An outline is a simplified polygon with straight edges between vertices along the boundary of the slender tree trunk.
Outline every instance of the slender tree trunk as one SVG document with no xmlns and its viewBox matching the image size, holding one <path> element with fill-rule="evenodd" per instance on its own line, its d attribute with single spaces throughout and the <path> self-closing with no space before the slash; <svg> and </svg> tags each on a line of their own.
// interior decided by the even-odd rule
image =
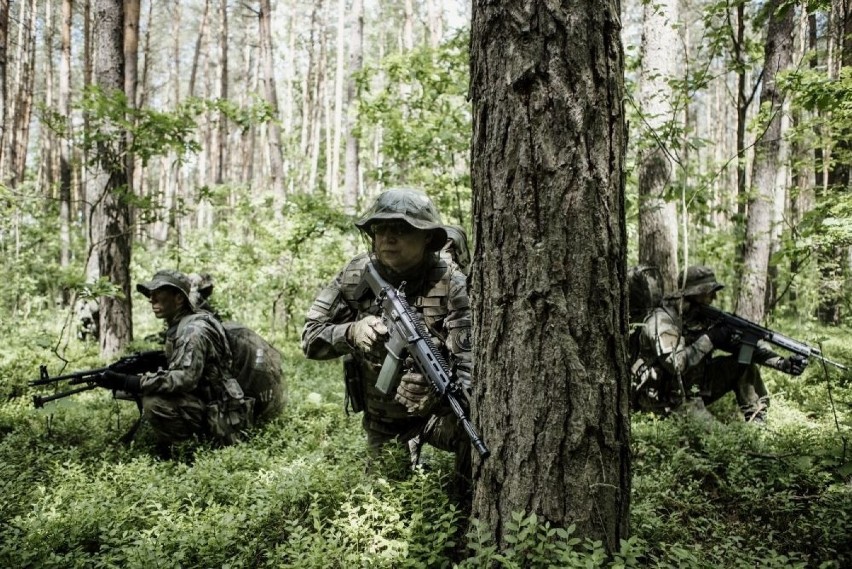
<svg viewBox="0 0 852 569">
<path fill-rule="evenodd" d="M 649 132 L 642 137 L 647 140 L 640 149 L 638 159 L 639 231 L 639 262 L 658 267 L 663 277 L 665 290 L 670 291 L 676 289 L 677 264 L 678 224 L 676 203 L 665 198 L 672 181 L 673 167 L 668 148 L 677 118 L 673 104 L 674 94 L 668 82 L 677 76 L 678 68 L 680 43 L 676 26 L 679 20 L 678 0 L 662 0 L 658 2 L 643 4 L 643 29 L 640 56 L 643 63 L 640 73 L 638 99 L 643 118 L 643 128 Z"/>
<path fill-rule="evenodd" d="M 71 98 L 71 49 L 72 15 L 72 0 L 62 0 L 61 11 L 60 34 L 61 48 L 59 70 L 59 89 L 58 98 L 59 114 L 64 118 L 66 130 L 59 139 L 60 150 L 59 173 L 60 233 L 60 265 L 64 268 L 69 266 L 71 253 L 71 241 L 70 234 L 72 190 L 72 168 L 71 163 L 72 149 L 71 145 L 72 135 Z"/>
<path fill-rule="evenodd" d="M 138 95 L 138 108 L 145 108 L 148 103 L 148 94 L 150 89 L 149 80 L 149 73 L 151 54 L 151 32 L 153 9 L 154 2 L 149 0 L 143 44 L 143 49 L 144 63 L 140 75 Z"/>
<path fill-rule="evenodd" d="M 341 196 L 342 192 L 339 179 L 340 171 L 340 153 L 343 125 L 343 112 L 344 102 L 343 98 L 344 88 L 345 31 L 346 9 L 346 0 L 338 0 L 336 51 L 335 58 L 336 62 L 334 82 L 333 123 L 333 135 L 330 152 L 330 178 L 328 182 L 329 191 L 331 195 Z"/>
<path fill-rule="evenodd" d="M 41 158 L 38 163 L 37 184 L 43 190 L 45 197 L 51 200 L 56 198 L 57 188 L 56 184 L 58 177 L 58 164 L 56 146 L 57 135 L 53 132 L 46 132 L 38 138 L 41 146 Z M 43 64 L 41 74 L 44 79 L 44 105 L 53 108 L 55 97 L 55 75 L 54 40 L 56 28 L 54 17 L 53 3 L 46 3 L 45 9 L 42 41 L 47 55 Z"/>
<path fill-rule="evenodd" d="M 221 0 L 220 8 L 221 18 L 220 50 L 219 65 L 219 84 L 218 95 L 220 99 L 224 101 L 228 99 L 229 63 L 228 59 L 229 39 L 229 25 L 227 0 Z M 218 133 L 217 137 L 218 141 L 216 154 L 214 182 L 218 185 L 224 184 L 224 164 L 227 151 L 227 143 L 228 121 L 224 111 L 219 111 L 217 125 Z"/>
<path fill-rule="evenodd" d="M 124 63 L 125 67 L 124 80 L 124 90 L 129 108 L 135 109 L 137 104 L 138 70 L 138 48 L 139 42 L 140 0 L 124 0 Z M 132 194 L 136 185 L 134 181 L 136 170 L 135 157 L 132 152 L 128 151 L 125 158 L 128 186 L 128 192 Z M 127 132 L 127 140 L 128 150 L 133 144 L 133 133 Z M 134 217 L 133 208 L 131 208 L 130 216 Z"/>
<path fill-rule="evenodd" d="M 195 47 L 188 89 L 188 95 L 192 97 L 196 96 L 195 92 L 195 88 L 200 59 L 202 55 L 202 49 L 205 44 L 205 39 L 208 33 L 209 19 L 209 0 L 205 0 L 203 12 Z M 179 5 L 174 8 L 179 11 Z"/>
<path fill-rule="evenodd" d="M 557 10 L 545 2 L 509 2 L 474 0 L 471 35 L 472 171 L 475 248 L 471 288 L 474 336 L 477 353 L 473 415 L 493 456 L 475 465 L 474 515 L 492 528 L 501 547 L 513 512 L 536 512 L 541 520 L 563 528 L 575 523 L 577 537 L 599 540 L 612 552 L 627 537 L 630 490 L 626 288 L 626 238 L 623 165 L 624 155 L 623 68 L 618 1 L 592 0 Z"/>
<path fill-rule="evenodd" d="M 16 93 L 10 113 L 10 123 L 11 135 L 9 157 L 9 166 L 12 170 L 9 175 L 12 185 L 18 185 L 24 181 L 26 174 L 27 150 L 29 139 L 34 87 L 35 37 L 37 9 L 37 0 L 30 0 L 25 11 L 24 4 L 21 5 L 20 22 L 18 37 L 18 52 L 15 80 Z"/>
<path fill-rule="evenodd" d="M 819 252 L 820 286 L 820 299 L 817 315 L 821 323 L 828 325 L 839 325 L 843 318 L 842 309 L 846 274 L 848 270 L 844 249 L 838 245 L 829 245 Z M 830 27 L 830 53 L 834 56 L 828 60 L 829 78 L 837 81 L 842 68 L 852 65 L 852 3 L 848 0 L 832 0 Z M 841 127 L 830 150 L 825 187 L 819 196 L 824 200 L 830 200 L 835 192 L 848 193 L 850 185 L 850 174 L 852 167 L 847 161 L 850 154 L 849 131 Z"/>
<path fill-rule="evenodd" d="M 768 123 L 756 143 L 752 180 L 754 186 L 749 198 L 742 272 L 736 309 L 741 316 L 760 323 L 764 318 L 766 309 L 767 283 L 772 231 L 775 221 L 773 217 L 777 171 L 784 166 L 778 163 L 781 140 L 783 135 L 781 130 L 783 105 L 785 95 L 776 84 L 776 76 L 790 67 L 792 60 L 795 13 L 794 7 L 783 0 L 772 0 L 768 3 L 769 17 L 765 47 L 761 97 L 761 113 L 768 117 Z"/>
<path fill-rule="evenodd" d="M 126 164 L 115 156 L 122 156 L 126 145 L 126 133 L 116 128 L 109 135 L 98 147 L 98 163 L 92 180 L 98 199 L 96 218 L 99 271 L 100 275 L 113 283 L 124 296 L 103 296 L 100 300 L 100 338 L 101 356 L 113 359 L 132 339 L 132 317 L 130 280 L 131 238 L 130 211 L 127 198 L 128 186 Z M 99 87 L 106 92 L 124 91 L 124 46 L 123 33 L 124 25 L 123 0 L 93 0 L 92 6 L 94 50 L 95 54 L 94 75 Z"/>
<path fill-rule="evenodd" d="M 428 44 L 431 48 L 435 48 L 440 45 L 443 38 L 443 24 L 442 3 L 438 0 L 426 0 L 427 19 Z"/>
<path fill-rule="evenodd" d="M 8 103 L 7 69 L 8 59 L 9 15 L 9 0 L 0 0 L 0 183 L 3 183 L 6 179 L 5 171 L 3 167 L 5 163 L 5 151 L 7 143 L 7 115 L 6 111 Z"/>
<path fill-rule="evenodd" d="M 260 45 L 263 73 L 262 78 L 266 100 L 273 110 L 273 116 L 277 118 L 279 114 L 279 105 L 275 77 L 274 49 L 272 37 L 271 17 L 272 13 L 270 0 L 261 0 L 260 5 L 259 19 Z M 281 140 L 282 136 L 281 129 L 276 119 L 266 124 L 269 143 L 268 147 L 274 206 L 276 217 L 280 218 L 285 198 L 283 153 Z M 290 58 L 294 56 L 293 52 L 288 52 L 285 57 Z"/>
<path fill-rule="evenodd" d="M 363 0 L 353 0 L 351 12 L 350 45 L 349 66 L 346 91 L 347 119 L 346 152 L 344 180 L 345 179 L 343 201 L 346 213 L 355 214 L 359 192 L 360 166 L 359 158 L 360 150 L 360 140 L 355 134 L 356 117 L 354 109 L 359 95 L 355 75 L 363 68 L 363 44 L 364 10 Z"/>
</svg>

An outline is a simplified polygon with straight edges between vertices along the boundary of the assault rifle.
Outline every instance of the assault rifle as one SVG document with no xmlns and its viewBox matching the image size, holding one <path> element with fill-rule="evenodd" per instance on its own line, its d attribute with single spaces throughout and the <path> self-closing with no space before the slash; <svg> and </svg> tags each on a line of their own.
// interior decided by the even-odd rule
<svg viewBox="0 0 852 569">
<path fill-rule="evenodd" d="M 484 460 L 490 453 L 459 401 L 462 396 L 461 386 L 453 379 L 447 362 L 432 341 L 429 333 L 419 314 L 410 308 L 403 290 L 404 284 L 397 290 L 379 275 L 372 263 L 368 263 L 364 275 L 365 281 L 376 296 L 376 302 L 382 307 L 384 320 L 389 332 L 389 339 L 385 344 L 388 354 L 382 366 L 376 385 L 377 389 L 388 395 L 395 388 L 399 370 L 407 353 L 411 357 L 418 372 L 428 378 L 433 387 L 447 402 L 465 430 L 474 447 Z"/>
<path fill-rule="evenodd" d="M 108 366 L 51 377 L 48 372 L 46 364 L 39 367 L 39 379 L 29 382 L 29 386 L 42 386 L 67 381 L 67 386 L 79 386 L 46 396 L 38 395 L 33 395 L 33 403 L 36 408 L 40 408 L 49 402 L 98 387 L 97 380 L 103 373 L 109 370 L 120 373 L 129 374 L 140 374 L 168 367 L 166 356 L 162 350 L 154 350 L 150 351 L 138 352 L 121 358 Z"/>
<path fill-rule="evenodd" d="M 842 370 L 847 370 L 846 366 L 825 357 L 819 349 L 788 337 L 738 316 L 708 305 L 698 305 L 701 314 L 712 322 L 726 325 L 737 333 L 740 347 L 738 355 L 738 362 L 744 364 L 750 364 L 752 360 L 754 351 L 759 341 L 764 341 L 806 358 L 813 358 Z"/>
</svg>

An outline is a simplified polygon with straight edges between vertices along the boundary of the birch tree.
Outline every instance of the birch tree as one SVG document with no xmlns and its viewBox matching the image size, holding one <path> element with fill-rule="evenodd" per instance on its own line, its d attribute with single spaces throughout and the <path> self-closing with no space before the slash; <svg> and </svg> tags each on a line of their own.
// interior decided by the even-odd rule
<svg viewBox="0 0 852 569">
<path fill-rule="evenodd" d="M 540 518 L 563 528 L 575 523 L 578 536 L 600 540 L 612 552 L 627 535 L 630 490 L 626 302 L 626 242 L 623 169 L 625 134 L 623 108 L 623 62 L 618 1 L 606 0 L 562 3 L 474 0 L 471 38 L 472 172 L 475 247 L 471 289 L 474 337 L 477 353 L 473 415 L 493 455 L 475 466 L 474 516 L 491 526 L 501 546 L 513 512 L 535 512 Z"/>
<path fill-rule="evenodd" d="M 679 17 L 678 0 L 663 0 L 643 4 L 642 42 L 640 48 L 641 67 L 637 98 L 642 118 L 642 125 L 647 132 L 642 141 L 637 160 L 638 171 L 639 227 L 638 246 L 639 262 L 659 267 L 666 291 L 676 289 L 678 225 L 676 204 L 665 196 L 673 177 L 673 164 L 669 154 L 673 131 L 679 130 L 673 126 L 678 122 L 675 94 L 669 85 L 678 70 L 679 52 L 681 44 L 676 27 Z"/>
</svg>

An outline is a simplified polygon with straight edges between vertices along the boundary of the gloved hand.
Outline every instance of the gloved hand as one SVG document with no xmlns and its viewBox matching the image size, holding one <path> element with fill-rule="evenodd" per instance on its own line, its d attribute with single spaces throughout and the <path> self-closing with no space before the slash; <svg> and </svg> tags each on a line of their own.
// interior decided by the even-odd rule
<svg viewBox="0 0 852 569">
<path fill-rule="evenodd" d="M 432 388 L 431 384 L 427 378 L 421 374 L 413 371 L 408 371 L 401 378 L 394 397 L 395 401 L 405 406 L 409 413 L 419 416 L 425 416 L 429 415 L 439 400 L 437 392 Z"/>
<path fill-rule="evenodd" d="M 706 334 L 715 348 L 727 349 L 734 343 L 735 331 L 725 324 L 718 324 L 708 330 Z"/>
<path fill-rule="evenodd" d="M 347 337 L 353 346 L 362 352 L 367 353 L 374 351 L 378 346 L 382 342 L 386 339 L 388 332 L 387 328 L 380 318 L 376 316 L 369 316 L 357 321 L 350 326 L 347 332 Z"/>
<path fill-rule="evenodd" d="M 798 376 L 802 374 L 808 363 L 808 359 L 798 354 L 795 354 L 783 359 L 779 367 L 779 370 L 794 376 Z"/>
<path fill-rule="evenodd" d="M 101 387 L 114 390 L 124 391 L 130 393 L 140 393 L 140 375 L 126 374 L 113 371 L 108 369 L 97 378 L 96 383 Z"/>
</svg>

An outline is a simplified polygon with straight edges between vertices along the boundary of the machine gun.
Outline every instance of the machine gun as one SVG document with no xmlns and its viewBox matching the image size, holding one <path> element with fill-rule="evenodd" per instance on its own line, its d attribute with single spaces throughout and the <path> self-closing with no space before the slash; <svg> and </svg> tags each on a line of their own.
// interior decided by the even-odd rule
<svg viewBox="0 0 852 569">
<path fill-rule="evenodd" d="M 434 389 L 445 399 L 465 430 L 474 447 L 484 460 L 490 453 L 458 399 L 463 396 L 459 383 L 450 378 L 451 373 L 447 362 L 432 341 L 429 333 L 419 314 L 411 308 L 402 289 L 404 284 L 397 290 L 379 275 L 372 263 L 368 263 L 364 275 L 365 281 L 376 296 L 376 302 L 382 307 L 384 320 L 389 332 L 389 339 L 385 344 L 388 354 L 382 366 L 376 385 L 377 389 L 388 395 L 394 388 L 398 373 L 407 352 L 419 373 L 428 378 Z"/>
<path fill-rule="evenodd" d="M 29 382 L 29 386 L 39 386 L 53 384 L 66 381 L 68 386 L 78 386 L 60 392 L 45 396 L 41 395 L 33 395 L 33 401 L 35 408 L 40 408 L 49 402 L 98 387 L 96 380 L 104 373 L 109 370 L 125 374 L 139 374 L 154 371 L 168 366 L 167 358 L 162 350 L 150 350 L 152 351 L 137 352 L 121 358 L 108 366 L 51 377 L 48 372 L 46 364 L 39 367 L 39 379 Z"/>
<path fill-rule="evenodd" d="M 738 316 L 708 305 L 698 305 L 700 312 L 705 318 L 714 323 L 727 325 L 738 334 L 739 347 L 738 362 L 744 364 L 750 364 L 752 360 L 754 351 L 759 341 L 765 341 L 807 359 L 813 358 L 842 370 L 847 370 L 846 366 L 825 357 L 819 349 L 781 334 Z"/>
</svg>

